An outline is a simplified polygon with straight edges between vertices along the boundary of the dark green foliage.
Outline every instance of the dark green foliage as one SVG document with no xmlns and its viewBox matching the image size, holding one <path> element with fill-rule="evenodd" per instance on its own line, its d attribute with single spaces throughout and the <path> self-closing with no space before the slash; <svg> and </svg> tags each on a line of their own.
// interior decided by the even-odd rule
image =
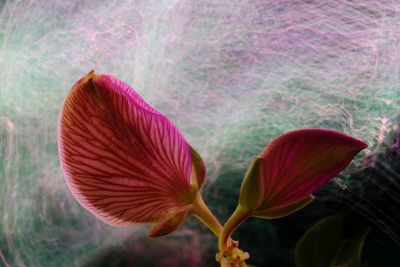
<svg viewBox="0 0 400 267">
<path fill-rule="evenodd" d="M 346 239 L 343 235 L 343 218 L 340 216 L 331 216 L 320 221 L 310 229 L 306 233 L 297 244 L 295 253 L 296 255 L 296 267 L 332 267 L 336 266 L 351 267 L 361 267 L 361 253 L 368 231 L 367 229 L 364 233 L 353 239 Z"/>
<path fill-rule="evenodd" d="M 332 266 L 336 256 L 340 250 L 343 241 L 342 232 L 342 218 L 334 216 L 322 220 L 310 229 L 300 240 L 296 248 L 296 263 L 298 267 L 315 267 Z"/>
</svg>

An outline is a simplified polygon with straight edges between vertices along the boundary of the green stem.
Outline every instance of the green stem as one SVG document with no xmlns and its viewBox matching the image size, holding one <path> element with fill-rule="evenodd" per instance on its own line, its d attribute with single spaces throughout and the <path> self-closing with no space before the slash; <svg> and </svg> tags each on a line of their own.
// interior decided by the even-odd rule
<svg viewBox="0 0 400 267">
<path fill-rule="evenodd" d="M 221 235 L 219 237 L 219 248 L 220 252 L 223 252 L 230 237 L 234 230 L 244 221 L 250 216 L 251 212 L 246 209 L 242 208 L 239 204 L 235 211 L 234 212 L 225 224 L 222 231 Z"/>
<path fill-rule="evenodd" d="M 199 192 L 198 192 L 195 199 L 193 203 L 192 211 L 195 216 L 214 233 L 217 237 L 221 234 L 222 230 L 222 226 L 218 220 L 210 210 L 204 202 Z"/>
</svg>

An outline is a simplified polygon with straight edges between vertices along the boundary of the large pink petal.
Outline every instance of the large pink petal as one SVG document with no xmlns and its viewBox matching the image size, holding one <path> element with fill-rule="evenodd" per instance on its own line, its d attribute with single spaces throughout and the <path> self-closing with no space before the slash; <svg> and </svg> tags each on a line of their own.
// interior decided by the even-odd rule
<svg viewBox="0 0 400 267">
<path fill-rule="evenodd" d="M 65 101 L 59 123 L 59 153 L 66 180 L 76 199 L 85 207 L 105 222 L 116 225 L 128 225 L 134 223 L 156 222 L 168 212 L 174 211 L 191 201 L 192 191 L 190 180 L 192 169 L 192 160 L 190 147 L 176 127 L 163 115 L 150 106 L 131 88 L 123 82 L 110 75 L 99 75 L 92 72 L 75 84 Z"/>
<path fill-rule="evenodd" d="M 290 132 L 283 135 L 275 139 L 264 149 L 260 155 L 262 159 L 261 170 L 261 174 L 264 180 L 263 186 L 264 186 L 263 208 L 277 208 L 286 206 L 291 204 L 310 195 L 340 172 L 345 169 L 357 153 L 368 146 L 367 144 L 359 140 L 349 136 L 332 130 L 320 129 L 304 129 Z"/>
</svg>

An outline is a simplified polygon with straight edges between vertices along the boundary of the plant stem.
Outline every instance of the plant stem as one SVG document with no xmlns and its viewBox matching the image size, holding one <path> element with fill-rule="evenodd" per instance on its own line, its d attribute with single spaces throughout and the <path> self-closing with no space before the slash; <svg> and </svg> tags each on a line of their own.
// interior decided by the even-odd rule
<svg viewBox="0 0 400 267">
<path fill-rule="evenodd" d="M 230 238 L 231 235 L 236 228 L 245 220 L 250 216 L 251 212 L 246 209 L 242 208 L 239 204 L 235 211 L 234 212 L 225 224 L 222 231 L 221 235 L 219 237 L 219 252 L 223 252 L 226 246 L 227 242 Z"/>
<path fill-rule="evenodd" d="M 206 226 L 207 226 L 218 238 L 222 231 L 222 226 L 218 220 L 210 210 L 204 202 L 199 192 L 198 192 L 195 199 L 193 203 L 192 211 L 195 216 Z"/>
</svg>

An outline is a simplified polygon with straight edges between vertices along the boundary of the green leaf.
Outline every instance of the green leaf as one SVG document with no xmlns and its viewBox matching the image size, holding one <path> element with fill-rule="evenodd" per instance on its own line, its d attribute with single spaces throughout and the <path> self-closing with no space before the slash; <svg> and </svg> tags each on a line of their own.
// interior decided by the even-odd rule
<svg viewBox="0 0 400 267">
<path fill-rule="evenodd" d="M 366 238 L 370 230 L 371 229 L 367 229 L 360 235 L 354 240 L 348 241 L 344 243 L 340 252 L 336 258 L 333 266 L 348 267 L 360 267 L 361 265 L 361 260 L 362 250 L 365 243 Z"/>
<path fill-rule="evenodd" d="M 260 165 L 263 159 L 257 156 L 252 162 L 249 167 L 247 171 L 243 182 L 241 187 L 239 203 L 243 208 L 249 210 L 249 211 L 256 210 L 261 203 L 264 194 L 263 189 L 262 182 L 263 182 L 262 178 L 260 174 Z"/>
<path fill-rule="evenodd" d="M 206 174 L 206 167 L 204 162 L 202 158 L 198 152 L 190 145 L 189 146 L 192 158 L 193 167 L 196 175 L 196 184 L 198 189 L 200 189 L 204 183 L 205 182 Z M 192 183 L 193 185 L 194 181 L 192 181 Z"/>
<path fill-rule="evenodd" d="M 334 261 L 342 247 L 343 239 L 342 231 L 343 225 L 343 217 L 334 216 L 323 219 L 306 232 L 297 245 L 295 251 L 296 267 L 329 267 L 333 266 Z"/>
<path fill-rule="evenodd" d="M 361 257 L 362 251 L 369 229 L 365 231 L 355 239 L 349 240 L 344 239 L 343 234 L 343 218 L 338 216 L 331 216 L 320 221 L 309 230 L 304 235 L 297 244 L 295 252 L 297 267 L 361 267 Z"/>
<path fill-rule="evenodd" d="M 281 207 L 279 208 L 269 209 L 258 211 L 253 212 L 253 216 L 256 217 L 266 219 L 275 219 L 287 216 L 303 208 L 309 204 L 315 199 L 314 196 L 311 195 L 307 197 L 287 206 Z"/>
</svg>

